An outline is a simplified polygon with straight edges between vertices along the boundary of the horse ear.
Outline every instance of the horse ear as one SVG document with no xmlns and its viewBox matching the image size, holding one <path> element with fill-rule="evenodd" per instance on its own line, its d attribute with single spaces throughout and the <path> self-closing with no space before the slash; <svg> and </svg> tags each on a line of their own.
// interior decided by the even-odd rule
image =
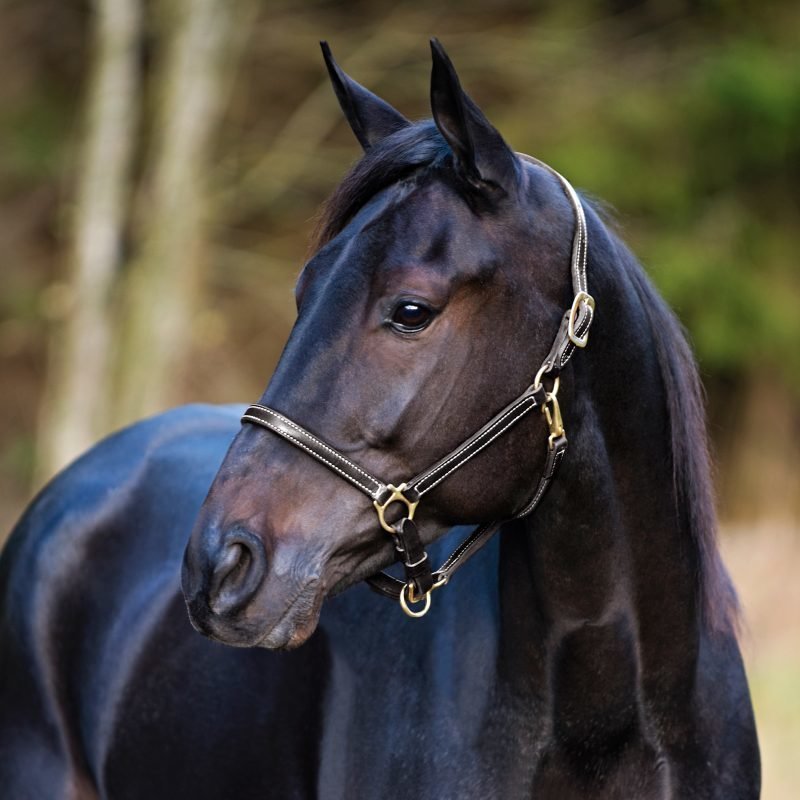
<svg viewBox="0 0 800 800">
<path fill-rule="evenodd" d="M 333 87 L 345 116 L 364 150 L 368 150 L 374 144 L 392 133 L 411 124 L 405 117 L 383 100 L 349 77 L 336 63 L 327 42 L 321 41 L 320 45 Z"/>
<path fill-rule="evenodd" d="M 434 121 L 442 135 L 449 144 L 458 164 L 467 178 L 472 183 L 491 183 L 508 190 L 516 181 L 517 171 L 516 158 L 498 131 L 494 128 L 471 98 L 463 91 L 454 66 L 438 40 L 434 38 L 431 42 L 432 57 L 431 92 L 431 104 Z"/>
</svg>

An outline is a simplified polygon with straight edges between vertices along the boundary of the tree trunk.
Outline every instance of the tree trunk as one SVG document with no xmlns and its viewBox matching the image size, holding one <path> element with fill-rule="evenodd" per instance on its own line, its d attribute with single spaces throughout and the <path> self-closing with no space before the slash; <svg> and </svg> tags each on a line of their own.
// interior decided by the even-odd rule
<svg viewBox="0 0 800 800">
<path fill-rule="evenodd" d="M 176 369 L 187 353 L 193 304 L 201 270 L 201 243 L 206 220 L 206 189 L 204 178 L 207 172 L 209 149 L 225 93 L 225 61 L 234 30 L 233 19 L 241 10 L 238 4 L 207 0 L 170 0 L 163 8 L 168 34 L 166 55 L 157 82 L 160 98 L 153 140 L 153 167 L 142 206 L 141 254 L 131 265 L 124 312 L 124 327 L 118 366 L 114 407 L 117 425 L 163 409 L 170 403 Z"/>
<path fill-rule="evenodd" d="M 119 263 L 138 114 L 138 51 L 141 27 L 141 0 L 97 0 L 94 33 L 94 58 L 87 101 L 85 143 L 81 153 L 76 205 L 71 221 L 68 278 L 70 306 L 64 321 L 59 325 L 50 347 L 49 365 L 41 417 L 37 465 L 38 481 L 44 480 L 84 450 L 104 430 L 112 329 L 112 292 Z"/>
</svg>

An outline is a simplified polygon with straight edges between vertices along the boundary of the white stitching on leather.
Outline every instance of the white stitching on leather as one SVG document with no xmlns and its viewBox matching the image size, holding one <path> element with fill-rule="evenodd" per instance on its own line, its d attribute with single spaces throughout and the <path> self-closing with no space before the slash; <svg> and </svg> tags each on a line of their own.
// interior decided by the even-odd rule
<svg viewBox="0 0 800 800">
<path fill-rule="evenodd" d="M 461 543 L 451 555 L 440 567 L 437 572 L 442 573 L 446 573 L 453 568 L 454 564 L 461 559 L 464 553 L 468 552 L 477 542 L 486 537 L 488 531 L 494 532 L 500 524 L 492 523 L 480 525 L 466 540 Z"/>
<path fill-rule="evenodd" d="M 461 446 L 443 461 L 427 471 L 417 478 L 412 480 L 408 485 L 415 487 L 422 483 L 441 469 L 443 469 L 455 459 L 459 458 L 463 453 L 483 437 L 492 433 L 497 425 L 501 424 L 506 417 L 513 413 L 528 401 L 533 401 L 535 408 L 537 404 L 533 395 L 527 395 L 522 398 L 510 408 L 492 424 L 490 428 L 485 431 L 478 437 L 466 445 Z M 420 494 L 429 490 L 425 489 Z M 433 485 L 439 482 L 440 478 Z M 446 474 L 450 474 L 451 470 Z"/>
<path fill-rule="evenodd" d="M 550 470 L 540 481 L 537 491 L 533 498 L 526 507 L 513 518 L 517 519 L 521 518 L 531 513 L 538 505 L 544 492 L 548 487 L 558 467 L 566 452 L 565 448 L 556 453 Z"/>
<path fill-rule="evenodd" d="M 578 229 L 573 238 L 573 248 L 571 262 L 571 270 L 575 294 L 581 291 L 587 292 L 587 280 L 586 275 L 588 247 L 588 230 L 583 206 L 579 196 L 567 179 L 557 171 L 549 165 L 533 157 L 523 153 L 517 153 L 523 160 L 536 164 L 548 171 L 560 181 L 573 207 L 575 214 Z"/>
<path fill-rule="evenodd" d="M 258 404 L 251 404 L 251 408 L 257 408 L 265 411 L 279 418 L 286 424 L 313 440 L 316 444 L 347 464 L 366 478 L 372 482 L 379 483 L 375 478 L 367 473 L 357 465 L 339 452 L 335 450 L 306 430 L 281 414 L 268 407 Z"/>
<path fill-rule="evenodd" d="M 536 403 L 525 409 L 515 418 L 509 422 L 473 452 L 434 481 L 431 485 L 424 489 L 419 491 L 420 497 L 432 489 L 452 473 L 473 458 L 501 435 L 532 409 L 537 407 Z M 514 410 L 521 406 L 516 406 L 497 421 L 498 423 Z M 532 395 L 524 399 L 533 399 Z M 487 434 L 492 431 L 486 431 Z"/>
<path fill-rule="evenodd" d="M 462 461 L 456 464 L 425 489 L 420 492 L 420 496 L 436 486 L 454 471 L 462 466 L 479 453 L 536 406 L 536 403 L 529 408 L 523 408 L 524 402 L 515 406 L 506 414 L 497 421 L 497 425 L 511 413 L 516 410 L 522 408 L 521 412 L 476 449 Z M 489 435 L 497 427 L 493 424 L 492 428 L 484 432 L 483 436 Z M 472 442 L 471 445 L 475 444 L 479 441 L 480 437 Z M 451 459 L 441 465 L 443 468 Z"/>
<path fill-rule="evenodd" d="M 271 430 L 280 436 L 287 439 L 324 464 L 361 489 L 375 500 L 384 487 L 380 484 L 377 490 L 371 490 L 355 478 L 342 470 L 332 462 L 328 460 L 304 444 L 303 442 L 272 424 L 261 418 L 246 414 L 241 419 L 254 423 Z"/>
<path fill-rule="evenodd" d="M 515 518 L 521 518 L 531 513 L 536 507 L 549 483 L 549 480 L 545 479 L 546 480 L 540 480 L 540 483 L 536 493 L 531 501 Z"/>
</svg>

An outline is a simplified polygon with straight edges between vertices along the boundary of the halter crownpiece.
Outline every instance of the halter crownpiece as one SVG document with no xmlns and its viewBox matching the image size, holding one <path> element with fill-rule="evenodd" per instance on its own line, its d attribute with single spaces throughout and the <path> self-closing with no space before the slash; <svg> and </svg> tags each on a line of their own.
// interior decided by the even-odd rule
<svg viewBox="0 0 800 800">
<path fill-rule="evenodd" d="M 595 301 L 588 292 L 586 273 L 588 242 L 585 214 L 579 197 L 569 182 L 548 165 L 526 154 L 517 153 L 520 158 L 545 169 L 559 180 L 574 210 L 576 219 L 571 258 L 571 270 L 574 298 L 570 308 L 565 313 L 550 351 L 527 389 L 454 450 L 417 476 L 396 485 L 380 481 L 330 445 L 284 415 L 264 405 L 249 405 L 241 420 L 272 431 L 311 456 L 372 499 L 380 526 L 393 537 L 398 560 L 403 564 L 406 580 L 400 580 L 384 572 L 367 579 L 373 589 L 399 602 L 404 612 L 413 617 L 423 617 L 430 608 L 432 591 L 447 584 L 454 573 L 491 538 L 502 522 L 498 521 L 480 525 L 436 571 L 432 570 L 414 520 L 415 512 L 423 496 L 485 449 L 534 409 L 542 411 L 549 429 L 547 455 L 543 473 L 530 501 L 514 518 L 525 517 L 535 510 L 555 477 L 567 449 L 567 440 L 557 396 L 560 383 L 559 374 L 576 350 L 586 346 L 595 308 Z M 386 512 L 394 503 L 405 507 L 403 516 L 394 524 L 387 521 Z M 552 390 L 547 391 L 541 381 L 546 375 L 553 378 Z M 421 604 L 419 611 L 412 607 Z"/>
</svg>

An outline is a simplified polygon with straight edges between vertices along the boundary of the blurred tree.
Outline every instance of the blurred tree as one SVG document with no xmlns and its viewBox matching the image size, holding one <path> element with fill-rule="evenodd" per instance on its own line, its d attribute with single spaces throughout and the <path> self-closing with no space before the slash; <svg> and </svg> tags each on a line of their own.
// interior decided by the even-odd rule
<svg viewBox="0 0 800 800">
<path fill-rule="evenodd" d="M 144 103 L 139 79 L 144 10 L 141 0 L 97 0 L 94 42 L 95 53 L 87 101 L 85 144 L 78 173 L 77 204 L 70 233 L 71 255 L 67 277 L 69 308 L 53 339 L 42 418 L 37 468 L 42 477 L 52 474 L 110 430 L 168 405 L 175 367 L 185 358 L 195 293 L 203 263 L 202 244 L 207 223 L 205 187 L 210 146 L 226 96 L 231 58 L 247 32 L 254 4 L 240 1 L 236 8 L 210 0 L 159 0 L 150 27 L 159 49 L 153 80 L 158 102 L 147 149 L 143 145 L 138 117 Z M 145 149 L 147 169 L 138 193 L 131 190 L 131 161 Z M 132 230 L 130 263 L 124 264 L 123 237 Z"/>
<path fill-rule="evenodd" d="M 69 313 L 54 333 L 42 410 L 38 469 L 43 477 L 51 474 L 92 444 L 105 429 L 109 387 L 108 377 L 113 334 L 112 300 L 114 284 L 119 270 L 139 106 L 139 52 L 141 36 L 141 0 L 97 0 L 94 21 L 94 55 L 87 101 L 85 129 L 78 173 L 77 202 L 72 215 L 68 269 Z"/>
<path fill-rule="evenodd" d="M 154 76 L 159 94 L 157 117 L 151 149 L 152 174 L 144 187 L 138 236 L 142 248 L 130 267 L 122 312 L 123 322 L 113 404 L 116 425 L 165 408 L 169 401 L 172 388 L 170 377 L 187 354 L 187 338 L 203 260 L 202 245 L 206 223 L 206 183 L 210 147 L 225 99 L 226 77 L 231 44 L 241 41 L 234 31 L 248 28 L 250 3 L 221 3 L 216 0 L 163 0 L 158 19 L 165 45 L 163 63 Z"/>
</svg>

